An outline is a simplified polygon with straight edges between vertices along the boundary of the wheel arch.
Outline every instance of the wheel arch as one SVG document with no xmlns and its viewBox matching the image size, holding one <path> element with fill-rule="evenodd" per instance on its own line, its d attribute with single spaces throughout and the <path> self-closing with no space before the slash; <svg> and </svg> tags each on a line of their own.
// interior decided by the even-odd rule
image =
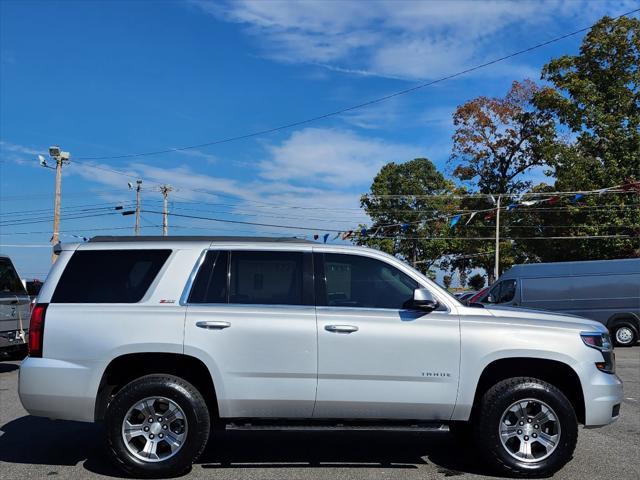
<svg viewBox="0 0 640 480">
<path fill-rule="evenodd" d="M 487 365 L 482 372 L 477 383 L 471 413 L 472 420 L 482 397 L 486 391 L 498 382 L 507 378 L 524 376 L 537 378 L 553 385 L 561 391 L 572 404 L 579 422 L 585 423 L 585 404 L 583 390 L 579 375 L 571 366 L 561 361 L 549 359 L 525 357 L 509 357 L 495 360 Z"/>
<path fill-rule="evenodd" d="M 617 313 L 613 315 L 607 320 L 606 325 L 609 329 L 617 323 L 621 321 L 630 321 L 635 328 L 636 332 L 640 332 L 640 317 L 636 314 L 632 312 L 623 312 L 621 313 Z"/>
<path fill-rule="evenodd" d="M 213 380 L 208 368 L 200 359 L 189 355 L 175 353 L 153 352 L 141 352 L 124 354 L 115 358 L 109 363 L 104 371 L 98 387 L 96 398 L 94 415 L 96 422 L 103 419 L 110 401 L 117 392 L 126 384 L 145 375 L 154 374 L 171 374 L 182 378 L 190 383 L 199 390 L 206 402 L 212 419 L 218 418 L 218 405 L 217 396 Z"/>
</svg>

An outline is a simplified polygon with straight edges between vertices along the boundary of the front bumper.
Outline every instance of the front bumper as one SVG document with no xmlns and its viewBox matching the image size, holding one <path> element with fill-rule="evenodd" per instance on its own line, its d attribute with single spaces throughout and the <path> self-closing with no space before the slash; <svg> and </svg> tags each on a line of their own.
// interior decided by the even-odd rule
<svg viewBox="0 0 640 480">
<path fill-rule="evenodd" d="M 620 413 L 620 409 L 623 399 L 623 383 L 617 375 L 604 373 L 599 371 L 594 367 L 594 371 L 590 377 L 588 384 L 584 386 L 585 408 L 585 427 L 597 427 L 607 425 L 617 420 Z"/>
</svg>

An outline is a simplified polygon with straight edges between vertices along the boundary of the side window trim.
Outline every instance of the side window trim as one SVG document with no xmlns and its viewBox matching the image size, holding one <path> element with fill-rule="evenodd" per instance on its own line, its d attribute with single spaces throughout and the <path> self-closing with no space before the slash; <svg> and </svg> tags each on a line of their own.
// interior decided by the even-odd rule
<svg viewBox="0 0 640 480">
<path fill-rule="evenodd" d="M 189 305 L 188 300 L 195 281 L 197 275 L 204 262 L 206 256 L 211 249 L 204 249 L 196 261 L 194 265 L 183 290 L 182 294 L 180 298 L 179 304 L 183 306 Z"/>
<path fill-rule="evenodd" d="M 326 279 L 324 267 L 324 253 L 320 252 L 313 252 L 314 268 L 314 282 L 315 304 L 318 307 L 327 306 Z"/>
</svg>

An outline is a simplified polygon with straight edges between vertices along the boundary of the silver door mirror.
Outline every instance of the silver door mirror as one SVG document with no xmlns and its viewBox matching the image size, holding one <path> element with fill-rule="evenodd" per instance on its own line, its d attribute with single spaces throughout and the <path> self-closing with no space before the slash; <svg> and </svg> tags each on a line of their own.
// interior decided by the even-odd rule
<svg viewBox="0 0 640 480">
<path fill-rule="evenodd" d="M 413 305 L 414 308 L 426 311 L 432 311 L 436 309 L 439 305 L 438 301 L 434 298 L 429 290 L 424 288 L 419 288 L 414 290 Z"/>
</svg>

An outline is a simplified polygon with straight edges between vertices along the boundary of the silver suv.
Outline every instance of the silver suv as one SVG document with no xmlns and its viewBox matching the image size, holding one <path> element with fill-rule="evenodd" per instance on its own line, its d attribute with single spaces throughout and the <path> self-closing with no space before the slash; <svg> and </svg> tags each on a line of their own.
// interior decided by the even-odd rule
<svg viewBox="0 0 640 480">
<path fill-rule="evenodd" d="M 188 469 L 204 448 L 215 424 L 238 428 L 291 425 L 393 426 L 450 427 L 457 435 L 473 435 L 484 458 L 503 473 L 547 476 L 570 460 L 577 441 L 578 423 L 595 428 L 618 419 L 623 385 L 614 372 L 615 362 L 607 330 L 601 324 L 572 316 L 528 311 L 465 307 L 437 285 L 396 258 L 372 249 L 318 244 L 294 239 L 173 237 L 96 237 L 86 244 L 63 245 L 32 312 L 29 356 L 20 369 L 20 399 L 31 414 L 63 419 L 105 423 L 110 455 L 129 474 L 146 477 L 178 475 Z"/>
</svg>

